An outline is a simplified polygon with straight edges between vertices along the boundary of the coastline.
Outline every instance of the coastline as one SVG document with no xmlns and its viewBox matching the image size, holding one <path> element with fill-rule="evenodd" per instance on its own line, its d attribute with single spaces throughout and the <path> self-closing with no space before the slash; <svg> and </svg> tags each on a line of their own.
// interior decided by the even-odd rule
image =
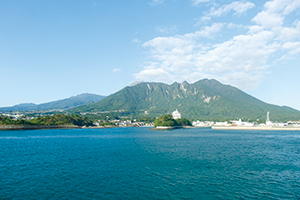
<svg viewBox="0 0 300 200">
<path fill-rule="evenodd" d="M 34 130 L 51 129 L 104 129 L 113 128 L 117 128 L 118 126 L 107 125 L 105 126 L 93 126 L 87 127 L 83 126 L 71 125 L 0 125 L 0 131 L 13 130 Z"/>
<path fill-rule="evenodd" d="M 218 126 L 204 127 L 184 126 L 173 126 L 175 127 L 167 126 L 160 126 L 156 127 L 151 127 L 150 130 L 165 130 L 184 129 L 205 128 L 209 128 L 217 130 L 277 130 L 296 131 L 300 131 L 300 125 L 299 127 L 295 127 L 287 126 L 289 127 L 268 126 L 252 126 L 254 127 L 248 126 Z M 83 127 L 75 125 L 0 125 L 0 131 L 3 130 L 29 130 L 50 129 L 102 129 L 111 128 L 115 128 L 118 126 L 105 126 Z"/>
<path fill-rule="evenodd" d="M 254 126 L 252 127 L 248 126 L 250 127 L 244 126 L 214 126 L 210 127 L 213 129 L 228 130 L 288 130 L 292 131 L 292 130 L 296 131 L 300 130 L 300 127 L 284 127 L 268 126 Z"/>
<path fill-rule="evenodd" d="M 100 129 L 111 128 L 115 128 L 118 126 L 106 125 L 104 126 L 95 126 L 86 127 L 84 126 L 80 128 L 84 129 Z"/>
<path fill-rule="evenodd" d="M 82 127 L 75 125 L 0 125 L 0 130 L 30 130 L 47 129 L 78 129 Z"/>
<path fill-rule="evenodd" d="M 167 130 L 182 129 L 190 129 L 195 128 L 197 127 L 189 126 L 156 126 L 158 127 L 150 128 L 150 130 Z"/>
</svg>

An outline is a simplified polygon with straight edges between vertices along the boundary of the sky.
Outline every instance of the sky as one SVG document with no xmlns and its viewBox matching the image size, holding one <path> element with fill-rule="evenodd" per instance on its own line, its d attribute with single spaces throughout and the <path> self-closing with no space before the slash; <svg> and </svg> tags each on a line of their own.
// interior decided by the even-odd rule
<svg viewBox="0 0 300 200">
<path fill-rule="evenodd" d="M 263 101 L 281 106 L 285 105 L 300 110 L 300 0 L 243 0 L 239 1 L 219 0 L 110 0 L 53 0 L 49 1 L 31 0 L 2 0 L 0 4 L 0 107 L 9 106 L 22 103 L 43 103 L 66 98 L 83 93 L 92 93 L 107 96 L 137 81 L 163 82 L 168 84 L 186 81 L 191 84 L 204 78 L 215 79 L 224 84 L 230 84 Z"/>
</svg>

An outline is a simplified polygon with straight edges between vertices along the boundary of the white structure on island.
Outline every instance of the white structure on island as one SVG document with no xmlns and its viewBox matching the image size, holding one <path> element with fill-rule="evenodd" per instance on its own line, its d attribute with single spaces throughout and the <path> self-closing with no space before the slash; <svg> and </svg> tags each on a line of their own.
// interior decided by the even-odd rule
<svg viewBox="0 0 300 200">
<path fill-rule="evenodd" d="M 176 108 L 176 111 L 173 111 L 172 114 L 173 119 L 181 119 L 181 115 Z"/>
</svg>

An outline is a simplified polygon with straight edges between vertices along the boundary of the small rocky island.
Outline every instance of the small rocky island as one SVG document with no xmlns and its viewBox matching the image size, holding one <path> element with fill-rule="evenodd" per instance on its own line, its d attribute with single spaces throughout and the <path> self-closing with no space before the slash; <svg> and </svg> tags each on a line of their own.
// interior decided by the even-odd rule
<svg viewBox="0 0 300 200">
<path fill-rule="evenodd" d="M 166 130 L 182 128 L 188 128 L 192 127 L 192 123 L 187 119 L 183 118 L 181 118 L 181 114 L 177 110 L 173 112 L 172 115 L 170 114 L 163 115 L 155 120 L 154 123 L 154 128 L 151 130 Z"/>
</svg>

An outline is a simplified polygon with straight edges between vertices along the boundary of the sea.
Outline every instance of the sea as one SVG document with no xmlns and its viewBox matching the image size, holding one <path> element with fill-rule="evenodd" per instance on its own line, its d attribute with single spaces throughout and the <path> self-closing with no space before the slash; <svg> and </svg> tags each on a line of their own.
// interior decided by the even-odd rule
<svg viewBox="0 0 300 200">
<path fill-rule="evenodd" d="M 222 130 L 215 130 L 208 128 L 180 129 L 164 131 L 152 130 L 143 127 L 137 128 L 130 127 L 126 128 L 94 129 L 27 130 L 19 131 L 0 131 L 0 199 L 122 199 L 265 199 L 300 199 L 300 131 Z"/>
</svg>

